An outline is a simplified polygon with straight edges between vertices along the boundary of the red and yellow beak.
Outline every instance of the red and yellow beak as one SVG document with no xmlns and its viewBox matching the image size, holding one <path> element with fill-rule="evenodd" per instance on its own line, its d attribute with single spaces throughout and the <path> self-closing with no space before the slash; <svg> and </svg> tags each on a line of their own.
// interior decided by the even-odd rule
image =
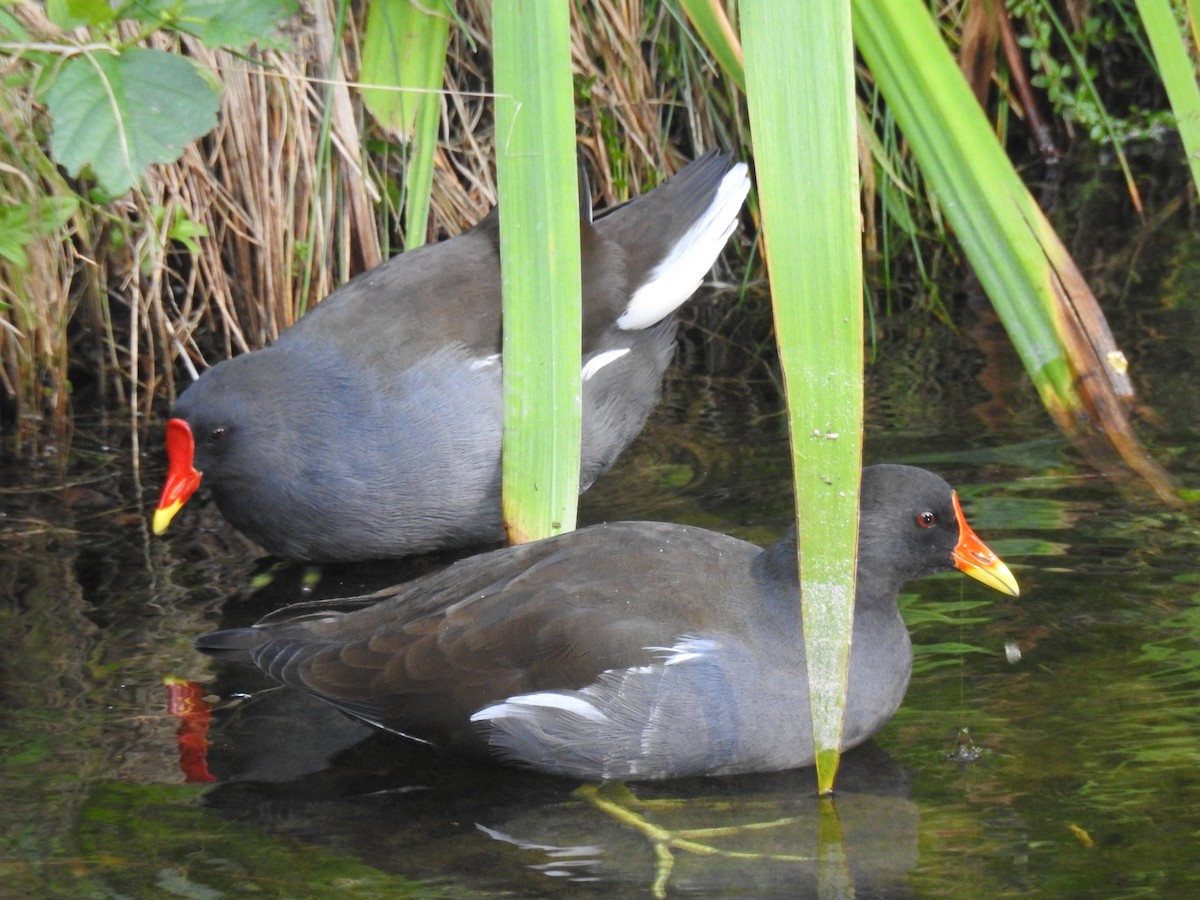
<svg viewBox="0 0 1200 900">
<path fill-rule="evenodd" d="M 953 495 L 953 505 L 960 532 L 960 539 L 953 552 L 954 561 L 958 569 L 967 575 L 997 590 L 1015 596 L 1019 595 L 1019 587 L 1013 575 L 1003 561 L 987 547 L 966 522 L 956 491 Z"/>
<path fill-rule="evenodd" d="M 152 522 L 152 531 L 157 535 L 164 534 L 174 516 L 200 485 L 202 474 L 194 468 L 194 439 L 189 425 L 184 420 L 176 418 L 168 421 L 166 429 L 166 444 L 169 467 L 167 477 Z"/>
</svg>

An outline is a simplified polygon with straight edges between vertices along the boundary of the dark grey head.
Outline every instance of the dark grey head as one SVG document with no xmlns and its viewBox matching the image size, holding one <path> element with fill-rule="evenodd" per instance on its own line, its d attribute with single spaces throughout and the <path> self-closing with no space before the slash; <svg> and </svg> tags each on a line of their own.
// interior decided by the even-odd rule
<svg viewBox="0 0 1200 900">
<path fill-rule="evenodd" d="M 982 542 L 967 523 L 953 489 L 943 478 L 929 471 L 912 466 L 887 464 L 864 467 L 861 480 L 857 588 L 857 599 L 878 598 L 893 601 L 902 584 L 924 576 L 957 569 L 1004 593 L 1018 594 L 1017 583 L 1005 565 Z M 767 553 L 767 566 L 780 577 L 795 570 L 795 532 L 794 528 Z"/>
</svg>

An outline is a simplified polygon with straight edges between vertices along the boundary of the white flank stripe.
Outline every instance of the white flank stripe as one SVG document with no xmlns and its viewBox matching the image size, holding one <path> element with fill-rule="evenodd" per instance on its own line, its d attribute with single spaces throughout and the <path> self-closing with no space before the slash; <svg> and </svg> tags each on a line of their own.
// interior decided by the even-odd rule
<svg viewBox="0 0 1200 900">
<path fill-rule="evenodd" d="M 501 358 L 500 354 L 494 354 L 489 356 L 472 360 L 468 368 L 473 371 L 485 368 L 499 363 Z"/>
<path fill-rule="evenodd" d="M 672 248 L 651 274 L 648 281 L 639 287 L 616 324 L 623 330 L 640 330 L 657 323 L 687 300 L 699 286 L 704 276 L 712 267 L 736 225 L 738 215 L 750 186 L 746 164 L 738 163 L 725 175 L 708 209 Z"/>
<path fill-rule="evenodd" d="M 630 348 L 619 348 L 600 353 L 590 358 L 581 370 L 581 381 L 587 381 L 607 365 L 630 353 Z"/>
<path fill-rule="evenodd" d="M 662 647 L 646 647 L 645 650 L 667 654 L 662 664 L 666 666 L 675 665 L 702 658 L 713 653 L 720 647 L 718 642 L 706 639 L 692 638 L 686 638 L 670 648 Z"/>
<path fill-rule="evenodd" d="M 604 722 L 608 718 L 593 705 L 579 697 L 561 693 L 545 692 L 512 697 L 502 703 L 487 707 L 472 714 L 471 721 L 481 721 L 521 715 L 522 708 L 551 708 L 563 710 L 592 721 Z"/>
</svg>

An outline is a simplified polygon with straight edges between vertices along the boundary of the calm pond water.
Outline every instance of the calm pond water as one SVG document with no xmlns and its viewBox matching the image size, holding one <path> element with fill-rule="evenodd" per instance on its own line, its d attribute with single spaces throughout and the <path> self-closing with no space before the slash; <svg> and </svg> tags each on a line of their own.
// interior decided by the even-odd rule
<svg viewBox="0 0 1200 900">
<path fill-rule="evenodd" d="M 656 882 L 669 893 L 721 896 L 1191 896 L 1200 888 L 1195 852 L 1200 831 L 1200 521 L 1194 508 L 1176 512 L 1088 467 L 1043 414 L 1011 350 L 995 339 L 970 282 L 947 282 L 940 291 L 955 302 L 954 329 L 917 314 L 896 317 L 879 337 L 869 375 L 868 458 L 934 467 L 960 489 L 973 526 L 1012 566 L 1024 593 L 1009 599 L 956 575 L 921 581 L 902 599 L 920 654 L 905 704 L 874 744 L 846 756 L 834 805 L 817 804 L 812 771 L 632 786 L 633 796 L 586 797 L 574 783 L 509 770 L 468 767 L 375 734 L 241 667 L 215 664 L 190 648 L 194 636 L 218 626 L 248 622 L 283 602 L 349 593 L 401 579 L 445 560 L 311 570 L 272 564 L 224 526 L 213 509 L 193 500 L 165 540 L 149 536 L 146 516 L 162 480 L 161 421 L 146 430 L 135 474 L 131 436 L 119 421 L 82 420 L 68 458 L 5 459 L 0 480 L 0 787 L 4 800 L 1 892 L 14 896 L 112 897 L 527 896 L 649 896 Z M 582 503 L 583 521 L 647 518 L 694 523 L 765 543 L 781 533 L 790 514 L 786 440 L 764 323 L 724 299 L 699 302 L 660 407 L 643 437 Z M 1140 433 L 1185 485 L 1200 486 L 1200 245 L 1175 154 L 1137 167 L 1145 197 L 1151 226 L 1138 224 L 1112 172 L 1091 170 L 1045 195 L 1065 238 L 1102 298 L 1153 422 Z M 665 848 L 601 807 L 611 800 L 715 853 Z M 202 684 L 214 715 L 170 713 L 171 679 Z M 207 771 L 190 748 L 207 727 Z"/>
</svg>

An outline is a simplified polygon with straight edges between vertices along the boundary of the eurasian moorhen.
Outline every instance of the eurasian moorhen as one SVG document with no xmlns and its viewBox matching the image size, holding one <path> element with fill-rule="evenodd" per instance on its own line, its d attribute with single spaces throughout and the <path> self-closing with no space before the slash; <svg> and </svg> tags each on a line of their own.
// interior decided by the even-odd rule
<svg viewBox="0 0 1200 900">
<path fill-rule="evenodd" d="M 812 764 L 813 756 L 794 529 L 766 551 L 735 538 L 693 527 L 647 522 L 605 524 L 465 559 L 438 573 L 351 602 L 367 607 L 338 613 L 335 600 L 288 607 L 247 628 L 215 632 L 197 640 L 199 649 L 245 656 L 277 681 L 307 690 L 351 715 L 399 735 L 460 751 L 485 753 L 545 772 L 585 779 L 646 779 L 777 770 Z M 911 642 L 895 603 L 901 586 L 913 578 L 955 568 L 1013 596 L 1019 588 L 1006 566 L 972 533 L 950 486 L 937 475 L 909 466 L 881 465 L 863 470 L 856 600 L 842 748 L 858 745 L 883 727 L 903 700 L 911 669 Z"/>
<path fill-rule="evenodd" d="M 221 362 L 181 394 L 166 428 L 169 472 L 152 525 L 159 535 L 203 479 L 225 519 L 276 556 L 309 561 L 363 560 L 504 540 L 500 507 L 500 452 L 502 425 L 501 298 L 497 211 L 459 237 L 398 255 L 341 287 L 280 336 L 273 346 Z M 581 492 L 606 470 L 639 432 L 658 399 L 661 377 L 673 354 L 674 310 L 694 292 L 732 233 L 749 186 L 746 166 L 710 151 L 661 186 L 581 223 L 583 300 Z"/>
</svg>

